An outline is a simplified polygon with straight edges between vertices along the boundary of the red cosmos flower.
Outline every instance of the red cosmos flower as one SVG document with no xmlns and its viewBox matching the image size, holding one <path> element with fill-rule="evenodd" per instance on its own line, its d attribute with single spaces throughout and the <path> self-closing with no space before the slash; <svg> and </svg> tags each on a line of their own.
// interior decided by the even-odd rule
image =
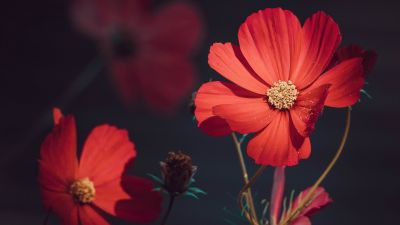
<svg viewBox="0 0 400 225">
<path fill-rule="evenodd" d="M 189 58 L 194 49 L 198 45 L 202 31 L 202 24 L 196 9 L 185 3 L 181 2 L 166 5 L 153 13 L 149 8 L 148 0 L 74 0 L 72 11 L 73 18 L 80 30 L 94 39 L 97 43 L 109 62 L 110 67 L 125 103 L 130 104 L 142 97 L 154 110 L 171 111 L 191 90 L 194 82 L 195 72 Z"/>
<path fill-rule="evenodd" d="M 238 34 L 239 46 L 229 43 L 216 43 L 210 48 L 209 59 L 209 65 L 215 70 L 231 82 L 216 81 L 203 84 L 198 91 L 195 101 L 196 109 L 195 114 L 200 128 L 210 135 L 225 135 L 235 131 L 243 134 L 250 133 L 256 133 L 247 146 L 247 152 L 258 164 L 278 166 L 285 165 L 296 165 L 300 159 L 308 158 L 311 152 L 310 135 L 324 106 L 337 107 L 345 107 L 355 104 L 359 98 L 359 92 L 364 83 L 363 59 L 359 57 L 349 59 L 339 63 L 329 70 L 325 71 L 341 41 L 339 27 L 332 19 L 323 12 L 319 12 L 308 18 L 303 26 L 290 11 L 275 8 L 260 11 L 249 16 L 241 26 Z"/>
<path fill-rule="evenodd" d="M 303 191 L 289 204 L 290 208 L 286 209 L 286 211 L 281 214 L 281 209 L 285 183 L 284 167 L 279 167 L 275 169 L 273 189 L 271 204 L 270 216 L 271 224 L 279 224 L 285 217 L 289 216 L 289 213 L 297 208 L 300 203 L 308 194 L 311 188 L 311 187 Z M 322 187 L 318 187 L 315 191 L 311 200 L 307 206 L 302 209 L 291 221 L 288 225 L 311 225 L 311 222 L 309 218 L 311 215 L 332 203 L 332 200 L 327 192 Z"/>
<path fill-rule="evenodd" d="M 124 175 L 125 168 L 131 165 L 136 156 L 134 144 L 130 141 L 126 130 L 121 130 L 109 125 L 102 125 L 95 128 L 86 140 L 79 162 L 77 158 L 77 138 L 75 121 L 73 116 L 63 117 L 60 111 L 56 109 L 54 115 L 55 127 L 42 144 L 39 165 L 39 180 L 45 208 L 58 216 L 64 225 L 110 224 L 102 217 L 103 211 L 131 222 L 148 222 L 157 218 L 161 209 L 161 198 L 158 192 L 152 192 L 153 186 L 150 180 Z"/>
</svg>

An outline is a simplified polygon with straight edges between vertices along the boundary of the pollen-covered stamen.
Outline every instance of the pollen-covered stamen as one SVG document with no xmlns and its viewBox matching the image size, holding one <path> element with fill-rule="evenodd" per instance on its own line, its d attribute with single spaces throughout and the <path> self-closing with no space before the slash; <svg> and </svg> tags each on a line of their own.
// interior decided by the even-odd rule
<svg viewBox="0 0 400 225">
<path fill-rule="evenodd" d="M 295 101 L 296 100 L 299 93 L 295 86 L 290 80 L 286 82 L 287 81 L 282 81 L 278 80 L 280 81 L 274 83 L 268 91 L 267 90 L 268 102 L 274 107 L 280 110 L 289 109 L 294 105 Z"/>
<path fill-rule="evenodd" d="M 85 179 L 80 179 L 73 182 L 70 187 L 70 193 L 77 202 L 84 204 L 89 203 L 93 201 L 95 197 L 95 188 L 93 182 L 87 178 L 83 178 Z"/>
</svg>

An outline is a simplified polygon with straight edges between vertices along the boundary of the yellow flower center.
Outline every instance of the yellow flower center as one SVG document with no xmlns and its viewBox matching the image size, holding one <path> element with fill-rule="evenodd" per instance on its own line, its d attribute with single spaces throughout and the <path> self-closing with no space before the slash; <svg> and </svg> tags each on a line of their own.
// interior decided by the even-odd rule
<svg viewBox="0 0 400 225">
<path fill-rule="evenodd" d="M 278 80 L 280 81 L 274 83 L 268 91 L 267 90 L 268 102 L 274 107 L 280 110 L 289 109 L 294 105 L 295 101 L 296 100 L 299 93 L 295 86 L 290 80 L 286 82 L 287 81 L 282 81 Z"/>
<path fill-rule="evenodd" d="M 85 179 L 80 179 L 73 182 L 69 190 L 71 194 L 77 202 L 84 204 L 89 203 L 93 201 L 95 197 L 95 188 L 93 182 L 87 178 L 83 178 Z"/>
</svg>

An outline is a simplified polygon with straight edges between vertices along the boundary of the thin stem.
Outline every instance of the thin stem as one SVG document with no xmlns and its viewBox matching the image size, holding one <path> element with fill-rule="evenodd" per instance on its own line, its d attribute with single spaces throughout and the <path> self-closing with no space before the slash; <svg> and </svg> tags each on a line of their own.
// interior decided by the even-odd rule
<svg viewBox="0 0 400 225">
<path fill-rule="evenodd" d="M 174 203 L 175 197 L 175 195 L 170 194 L 169 204 L 166 212 L 160 224 L 161 225 L 165 225 L 168 218 L 172 209 Z"/>
<path fill-rule="evenodd" d="M 18 157 L 37 137 L 39 135 L 44 132 L 47 128 L 51 126 L 52 110 L 53 107 L 58 107 L 62 108 L 67 106 L 87 88 L 94 80 L 101 71 L 103 67 L 102 61 L 99 57 L 95 57 L 76 78 L 57 100 L 52 103 L 48 108 L 44 110 L 39 118 L 34 123 L 28 131 L 25 138 L 19 144 L 18 142 L 13 151 L 9 151 L 8 155 L 1 157 L 2 162 L 7 163 L 12 163 L 13 159 Z"/>
<path fill-rule="evenodd" d="M 242 201 L 243 198 L 242 197 L 245 192 L 254 185 L 254 184 L 260 175 L 264 172 L 267 167 L 265 166 L 260 166 L 260 167 L 256 172 L 251 178 L 248 182 L 248 183 L 244 185 L 238 195 L 238 200 L 240 209 L 242 210 L 243 206 Z"/>
<path fill-rule="evenodd" d="M 284 218 L 280 224 L 281 225 L 286 225 L 290 223 L 307 205 L 312 198 L 316 189 L 318 188 L 321 183 L 331 170 L 339 158 L 343 151 L 345 143 L 346 143 L 348 136 L 350 128 L 351 120 L 351 107 L 348 107 L 346 119 L 346 124 L 342 139 L 338 149 L 337 150 L 335 156 L 333 157 L 331 161 L 328 165 L 325 170 L 314 184 L 308 193 L 298 205 L 295 209 L 291 210 L 291 212 Z"/>
<path fill-rule="evenodd" d="M 237 152 L 239 159 L 240 164 L 245 185 L 248 185 L 249 182 L 248 175 L 244 159 L 241 147 L 241 143 L 240 142 L 235 134 L 236 133 L 232 133 L 232 138 L 234 142 Z M 253 224 L 258 224 L 258 220 L 254 205 L 254 203 L 252 193 L 250 188 L 249 187 L 245 196 L 250 210 L 250 222 Z"/>
<path fill-rule="evenodd" d="M 49 219 L 50 213 L 50 211 L 51 213 L 50 208 L 47 212 L 43 221 L 43 225 L 47 225 Z"/>
</svg>

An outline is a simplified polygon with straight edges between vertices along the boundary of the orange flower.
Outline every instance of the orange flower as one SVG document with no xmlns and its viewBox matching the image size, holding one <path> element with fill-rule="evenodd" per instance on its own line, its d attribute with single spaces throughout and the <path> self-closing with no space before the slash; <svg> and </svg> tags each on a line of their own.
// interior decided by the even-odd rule
<svg viewBox="0 0 400 225">
<path fill-rule="evenodd" d="M 261 10 L 249 16 L 241 26 L 238 34 L 239 46 L 229 43 L 216 43 L 210 48 L 209 59 L 209 65 L 220 74 L 231 82 L 216 81 L 203 84 L 198 91 L 195 101 L 196 108 L 195 115 L 199 123 L 199 127 L 210 135 L 225 135 L 231 132 L 238 132 L 243 134 L 256 133 L 247 146 L 247 152 L 258 164 L 278 166 L 298 164 L 299 160 L 308 158 L 311 152 L 310 134 L 313 130 L 316 122 L 324 106 L 339 107 L 351 106 L 358 101 L 360 90 L 364 83 L 363 59 L 359 57 L 352 58 L 336 64 L 333 68 L 326 70 L 333 56 L 341 41 L 339 28 L 332 18 L 323 13 L 319 12 L 308 18 L 303 26 L 290 11 L 276 8 Z"/>
<path fill-rule="evenodd" d="M 127 131 L 108 125 L 102 125 L 95 128 L 86 140 L 79 162 L 77 156 L 77 138 L 75 121 L 73 116 L 64 117 L 57 108 L 54 112 L 55 125 L 53 130 L 44 141 L 41 148 L 39 166 L 39 180 L 45 208 L 58 216 L 64 225 L 110 224 L 101 216 L 104 212 L 132 222 L 150 222 L 158 217 L 161 209 L 161 198 L 159 193 L 152 191 L 153 185 L 149 180 L 132 176 L 124 175 L 126 168 L 131 165 L 136 156 L 134 144 L 129 139 Z"/>
</svg>

